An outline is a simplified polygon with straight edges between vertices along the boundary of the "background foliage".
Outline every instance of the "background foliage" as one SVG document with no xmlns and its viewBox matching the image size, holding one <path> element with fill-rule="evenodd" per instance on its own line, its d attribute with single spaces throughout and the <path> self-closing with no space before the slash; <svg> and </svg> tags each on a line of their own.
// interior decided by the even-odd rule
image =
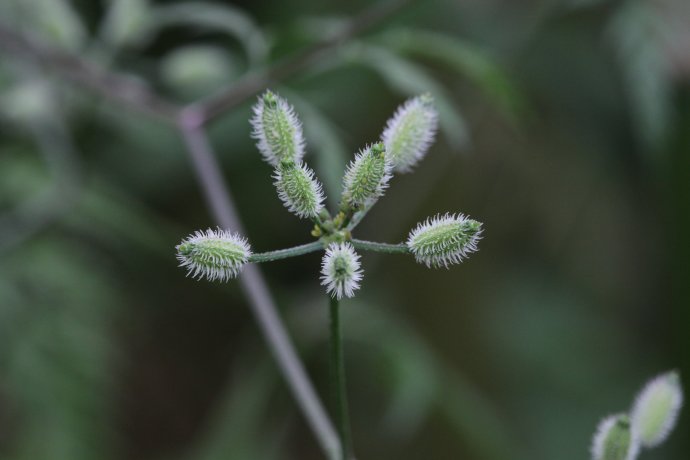
<svg viewBox="0 0 690 460">
<path fill-rule="evenodd" d="M 357 298 L 344 306 L 351 407 L 358 458 L 583 459 L 599 417 L 622 409 L 648 377 L 672 367 L 690 376 L 688 261 L 690 257 L 690 6 L 682 0 L 429 1 L 410 2 L 382 23 L 319 58 L 317 63 L 273 87 L 294 103 L 305 124 L 309 156 L 332 201 L 338 198 L 342 170 L 354 151 L 376 139 L 392 110 L 409 95 L 431 91 L 441 110 L 441 138 L 414 174 L 400 177 L 362 225 L 358 235 L 380 241 L 401 241 L 416 222 L 445 209 L 466 212 L 486 224 L 480 252 L 458 268 L 430 271 L 398 256 L 364 255 L 365 281 Z M 97 97 L 33 62 L 0 49 L 0 457 L 13 460 L 168 459 L 316 459 L 322 456 L 268 354 L 237 285 L 201 283 L 185 278 L 175 263 L 173 247 L 186 233 L 212 225 L 178 133 L 154 118 Z M 0 22 L 55 47 L 60 48 L 183 103 L 205 96 L 308 45 L 327 38 L 370 3 L 365 1 L 217 2 L 122 0 L 13 0 L 0 2 Z M 260 252 L 308 241 L 309 225 L 284 212 L 249 134 L 250 99 L 211 124 L 211 137 L 254 248 Z M 318 254 L 265 265 L 265 273 L 322 398 L 328 403 L 326 302 L 318 280 Z M 685 459 L 690 448 L 688 416 L 683 414 L 672 440 L 643 458 Z"/>
</svg>

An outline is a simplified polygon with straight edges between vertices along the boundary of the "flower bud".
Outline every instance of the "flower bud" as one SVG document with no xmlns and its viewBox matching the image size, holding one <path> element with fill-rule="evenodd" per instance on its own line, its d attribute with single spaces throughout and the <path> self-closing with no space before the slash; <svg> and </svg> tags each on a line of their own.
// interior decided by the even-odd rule
<svg viewBox="0 0 690 460">
<path fill-rule="evenodd" d="M 275 167 L 282 161 L 289 161 L 300 163 L 304 155 L 304 139 L 301 124 L 293 108 L 286 101 L 270 91 L 266 91 L 260 98 L 253 108 L 254 115 L 251 121 L 253 128 L 252 137 L 258 141 L 257 146 L 265 161 Z"/>
<path fill-rule="evenodd" d="M 607 417 L 601 421 L 594 436 L 591 450 L 592 456 L 592 460 L 633 460 L 638 457 L 639 449 L 639 445 L 632 429 L 629 418 L 626 414 L 619 414 Z"/>
<path fill-rule="evenodd" d="M 633 429 L 638 433 L 641 445 L 648 448 L 657 446 L 667 438 L 675 425 L 679 411 L 683 402 L 683 395 L 678 372 L 669 372 L 656 377 L 648 382 L 638 395 L 631 411 Z"/>
<path fill-rule="evenodd" d="M 353 297 L 355 291 L 359 289 L 359 283 L 362 278 L 362 271 L 360 267 L 359 257 L 350 243 L 345 242 L 343 243 L 333 243 L 329 245 L 322 260 L 321 279 L 321 284 L 325 286 L 328 293 L 339 300 L 344 296 L 349 297 Z"/>
<path fill-rule="evenodd" d="M 391 177 L 391 165 L 386 157 L 383 143 L 377 143 L 365 149 L 356 155 L 355 159 L 350 163 L 344 175 L 343 197 L 342 202 L 352 207 L 367 204 L 373 204 L 384 192 Z"/>
<path fill-rule="evenodd" d="M 323 208 L 323 203 L 324 197 L 321 184 L 314 177 L 314 172 L 303 164 L 296 164 L 290 161 L 282 161 L 276 170 L 274 177 L 276 181 L 274 183 L 277 189 L 279 197 L 286 207 L 292 212 L 298 216 L 304 218 L 315 218 Z"/>
<path fill-rule="evenodd" d="M 457 215 L 446 214 L 436 216 L 421 223 L 410 233 L 406 243 L 418 263 L 423 263 L 429 267 L 437 268 L 442 266 L 446 268 L 450 265 L 459 263 L 470 254 L 477 251 L 477 244 L 481 236 L 482 230 L 480 222 L 470 219 L 461 214 Z"/>
<path fill-rule="evenodd" d="M 205 232 L 198 231 L 186 238 L 177 247 L 177 258 L 181 267 L 187 268 L 187 275 L 199 279 L 205 278 L 211 281 L 219 280 L 226 281 L 237 276 L 251 255 L 250 247 L 246 239 L 235 233 L 219 229 L 215 230 L 209 229 Z"/>
<path fill-rule="evenodd" d="M 381 137 L 385 145 L 386 154 L 396 172 L 409 172 L 425 155 L 434 139 L 438 124 L 438 114 L 433 105 L 433 100 L 430 95 L 426 94 L 409 100 L 399 107 L 391 119 L 389 119 Z"/>
</svg>

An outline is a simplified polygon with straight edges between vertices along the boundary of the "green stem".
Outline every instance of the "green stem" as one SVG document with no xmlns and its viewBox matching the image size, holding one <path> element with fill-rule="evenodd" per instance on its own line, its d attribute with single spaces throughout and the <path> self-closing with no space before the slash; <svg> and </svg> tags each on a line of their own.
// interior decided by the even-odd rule
<svg viewBox="0 0 690 460">
<path fill-rule="evenodd" d="M 361 221 L 371 209 L 373 205 L 369 205 L 355 212 L 348 220 L 347 227 L 346 225 L 347 230 L 352 231 Z"/>
<path fill-rule="evenodd" d="M 339 301 L 335 298 L 330 298 L 330 327 L 331 331 L 330 338 L 332 375 L 336 400 L 336 422 L 341 440 L 342 460 L 349 460 L 353 458 L 352 453 L 352 443 L 347 399 L 345 375 L 345 368 L 339 310 Z"/>
<path fill-rule="evenodd" d="M 365 250 L 394 254 L 409 254 L 410 252 L 409 248 L 403 243 L 397 244 L 381 243 L 362 240 L 352 239 L 351 243 L 355 248 Z"/>
<path fill-rule="evenodd" d="M 313 242 L 302 245 L 284 249 L 260 253 L 254 254 L 250 256 L 248 261 L 253 263 L 268 262 L 282 259 L 301 255 L 317 251 L 323 248 L 323 244 L 318 241 Z"/>
</svg>

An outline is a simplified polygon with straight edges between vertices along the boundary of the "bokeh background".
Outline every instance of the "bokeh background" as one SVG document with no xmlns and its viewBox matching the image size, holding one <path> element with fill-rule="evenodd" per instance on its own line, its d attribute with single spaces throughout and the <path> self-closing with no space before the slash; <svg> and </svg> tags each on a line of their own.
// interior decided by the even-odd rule
<svg viewBox="0 0 690 460">
<path fill-rule="evenodd" d="M 342 43 L 299 72 L 271 86 L 294 104 L 305 125 L 310 163 L 323 181 L 331 203 L 337 202 L 341 172 L 355 151 L 376 139 L 395 107 L 411 95 L 432 92 L 441 110 L 441 130 L 433 149 L 413 174 L 399 176 L 357 231 L 358 238 L 399 243 L 419 220 L 440 212 L 464 212 L 486 224 L 480 252 L 449 270 L 430 270 L 403 256 L 364 254 L 365 280 L 356 298 L 343 303 L 350 402 L 356 450 L 360 459 L 585 460 L 593 431 L 601 416 L 626 409 L 642 383 L 657 373 L 674 368 L 690 380 L 690 3 L 684 0 L 465 0 L 408 1 L 367 31 Z M 178 131 L 166 123 L 72 84 L 44 63 L 0 45 L 0 458 L 11 460 L 140 460 L 321 459 L 321 452 L 277 370 L 237 283 L 214 284 L 187 279 L 174 258 L 174 247 L 187 233 L 214 226 Z M 0 23 L 52 49 L 59 49 L 182 104 L 213 93 L 334 34 L 373 2 L 308 0 L 216 2 L 144 0 L 2 0 Z M 310 241 L 310 225 L 283 210 L 250 135 L 252 95 L 210 124 L 210 136 L 255 251 L 272 250 Z M 327 301 L 318 281 L 319 254 L 262 265 L 291 334 L 325 404 L 332 408 L 328 372 Z M 690 421 L 686 410 L 668 443 L 641 456 L 645 459 L 686 459 L 690 450 Z"/>
</svg>

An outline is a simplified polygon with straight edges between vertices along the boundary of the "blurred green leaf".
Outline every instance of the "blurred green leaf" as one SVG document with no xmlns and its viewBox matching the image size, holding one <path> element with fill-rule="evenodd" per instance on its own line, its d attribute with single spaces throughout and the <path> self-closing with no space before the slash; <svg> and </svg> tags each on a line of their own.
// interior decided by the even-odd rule
<svg viewBox="0 0 690 460">
<path fill-rule="evenodd" d="M 243 460 L 251 458 L 263 459 L 280 458 L 275 455 L 280 448 L 277 443 L 272 442 L 270 432 L 265 429 L 267 414 L 270 410 L 271 395 L 279 384 L 278 376 L 272 363 L 265 361 L 245 363 L 238 367 L 234 379 L 228 383 L 226 391 L 207 424 L 203 437 L 192 450 L 192 454 L 183 457 L 192 460 Z"/>
<path fill-rule="evenodd" d="M 469 140 L 469 134 L 466 122 L 460 112 L 453 104 L 450 96 L 440 83 L 432 77 L 420 66 L 381 47 L 358 43 L 347 47 L 346 55 L 352 61 L 365 65 L 378 73 L 385 82 L 394 90 L 408 97 L 416 96 L 425 93 L 431 93 L 439 113 L 439 121 L 442 133 L 455 150 L 465 147 Z"/>
<path fill-rule="evenodd" d="M 138 44 L 148 36 L 150 32 L 149 26 L 151 5 L 148 0 L 110 0 L 108 9 L 102 24 L 100 34 L 102 39 L 111 46 L 116 47 L 135 45 Z"/>
<path fill-rule="evenodd" d="M 205 2 L 184 2 L 175 4 L 155 7 L 152 13 L 152 23 L 155 28 L 174 26 L 193 26 L 203 29 L 219 31 L 226 33 L 238 40 L 243 46 L 252 66 L 263 64 L 268 54 L 268 43 L 263 33 L 256 25 L 249 15 L 238 8 L 230 5 Z"/>
<path fill-rule="evenodd" d="M 672 89 L 668 66 L 660 42 L 665 25 L 664 21 L 657 11 L 658 6 L 649 2 L 634 0 L 628 0 L 622 3 L 611 20 L 608 32 L 610 42 L 615 52 L 622 70 L 631 112 L 632 121 L 636 134 L 648 153 L 657 151 L 666 137 L 666 130 L 671 118 L 671 97 Z"/>
<path fill-rule="evenodd" d="M 78 13 L 68 0 L 9 0 L 8 17 L 3 19 L 13 22 L 15 26 L 50 43 L 73 51 L 77 51 L 83 48 L 88 37 L 87 32 Z"/>
<path fill-rule="evenodd" d="M 380 41 L 388 47 L 401 53 L 427 58 L 441 63 L 462 76 L 467 78 L 480 88 L 491 101 L 495 104 L 513 121 L 517 121 L 524 110 L 526 102 L 523 95 L 514 84 L 514 80 L 488 52 L 471 43 L 450 35 L 446 34 L 415 29 L 393 29 L 383 33 L 380 37 Z"/>
<path fill-rule="evenodd" d="M 53 86 L 46 79 L 32 78 L 30 77 L 10 87 L 0 95 L 0 110 L 3 116 L 16 123 L 23 124 L 39 122 L 55 112 L 57 103 Z"/>
<path fill-rule="evenodd" d="M 204 96 L 235 80 L 240 74 L 239 65 L 229 52 L 220 47 L 205 45 L 190 45 L 174 49 L 162 59 L 160 64 L 162 77 L 166 84 L 182 95 L 192 98 Z"/>
<path fill-rule="evenodd" d="M 471 384 L 461 372 L 444 362 L 416 332 L 412 326 L 406 323 L 397 315 L 377 306 L 360 303 L 360 308 L 354 309 L 345 317 L 347 334 L 352 340 L 363 342 L 368 350 L 390 363 L 391 379 L 387 382 L 392 395 L 391 404 L 386 420 L 393 423 L 390 428 L 403 431 L 414 429 L 434 409 L 444 416 L 461 439 L 469 445 L 477 458 L 499 460 L 508 458 L 519 459 L 525 458 L 509 429 L 499 415 L 497 410 L 475 385 Z M 397 420 L 392 417 L 410 417 L 406 420 Z"/>
<path fill-rule="evenodd" d="M 8 333 L 0 338 L 3 358 L 0 360 L 7 389 L 14 408 L 23 415 L 15 428 L 18 433 L 11 452 L 2 458 L 10 460 L 27 460 L 40 458 L 47 460 L 90 460 L 111 458 L 112 452 L 103 449 L 113 435 L 108 426 L 112 412 L 106 397 L 112 392 L 115 358 L 109 331 L 112 307 L 118 300 L 117 290 L 105 271 L 95 269 L 93 254 L 70 242 L 57 239 L 35 240 L 20 253 L 14 254 L 0 261 L 0 278 L 20 289 L 0 290 L 1 317 L 9 322 L 2 325 Z"/>
<path fill-rule="evenodd" d="M 178 226 L 160 216 L 130 195 L 100 178 L 92 178 L 83 191 L 77 207 L 70 213 L 65 216 L 65 224 L 80 233 L 86 234 L 111 246 L 135 247 L 147 250 L 162 257 L 171 258 L 171 248 L 167 242 L 177 240 L 184 231 Z"/>
</svg>

